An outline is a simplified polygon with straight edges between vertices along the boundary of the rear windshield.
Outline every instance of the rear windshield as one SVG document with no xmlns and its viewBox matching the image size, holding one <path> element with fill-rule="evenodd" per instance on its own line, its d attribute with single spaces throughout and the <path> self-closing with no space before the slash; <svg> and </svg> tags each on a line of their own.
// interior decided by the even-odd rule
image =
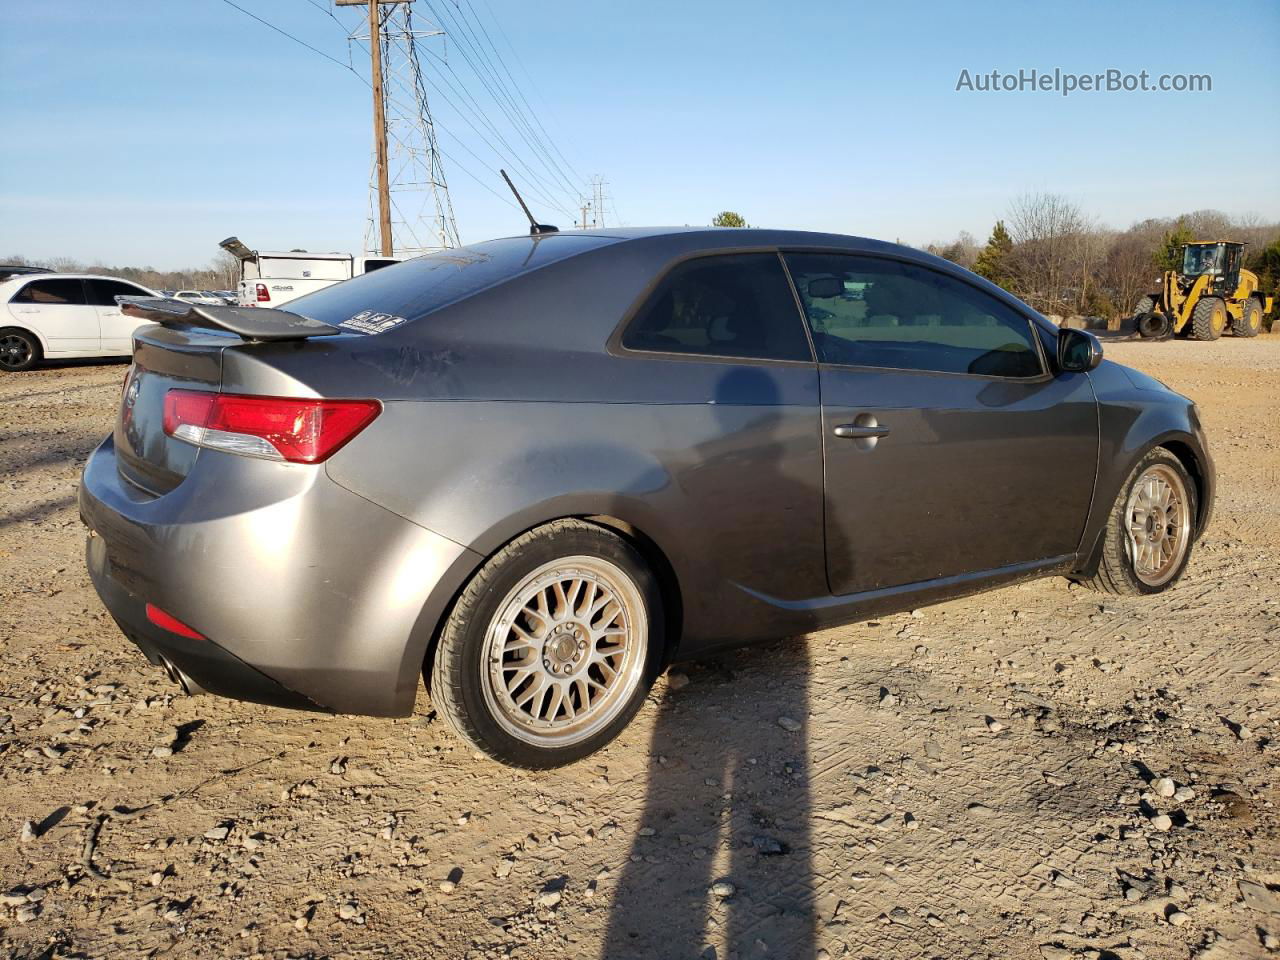
<svg viewBox="0 0 1280 960">
<path fill-rule="evenodd" d="M 513 277 L 612 242 L 614 238 L 553 234 L 536 237 L 507 238 L 429 254 L 376 270 L 296 299 L 287 305 L 288 310 L 352 332 L 379 333 L 418 319 L 442 307 Z"/>
</svg>

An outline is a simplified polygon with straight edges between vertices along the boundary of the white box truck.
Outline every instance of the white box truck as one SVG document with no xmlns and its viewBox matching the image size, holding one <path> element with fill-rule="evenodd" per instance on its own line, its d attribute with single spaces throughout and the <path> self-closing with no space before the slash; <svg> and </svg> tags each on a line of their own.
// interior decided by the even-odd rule
<svg viewBox="0 0 1280 960">
<path fill-rule="evenodd" d="M 236 289 L 238 305 L 278 307 L 292 300 L 338 282 L 400 262 L 399 257 L 363 256 L 341 253 L 313 253 L 301 250 L 271 252 L 251 250 L 235 237 L 229 237 L 219 245 L 240 261 L 240 278 Z"/>
</svg>

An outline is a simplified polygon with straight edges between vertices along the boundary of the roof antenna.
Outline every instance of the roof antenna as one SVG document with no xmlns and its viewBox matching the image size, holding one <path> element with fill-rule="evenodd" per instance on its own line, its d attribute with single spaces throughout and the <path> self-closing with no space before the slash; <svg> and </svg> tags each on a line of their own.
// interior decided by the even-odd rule
<svg viewBox="0 0 1280 960">
<path fill-rule="evenodd" d="M 559 232 L 558 226 L 538 223 L 509 177 L 504 170 L 500 169 L 500 173 L 522 208 L 530 223 L 530 234 L 535 236 L 545 234 Z"/>
</svg>

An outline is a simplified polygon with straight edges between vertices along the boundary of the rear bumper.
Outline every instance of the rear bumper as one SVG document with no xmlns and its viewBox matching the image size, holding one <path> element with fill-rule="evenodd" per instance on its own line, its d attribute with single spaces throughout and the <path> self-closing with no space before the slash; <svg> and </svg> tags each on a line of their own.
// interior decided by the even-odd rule
<svg viewBox="0 0 1280 960">
<path fill-rule="evenodd" d="M 113 578 L 104 539 L 92 532 L 86 542 L 86 564 L 92 581 L 102 601 L 126 637 L 138 647 L 151 663 L 165 668 L 188 694 L 207 692 L 230 698 L 288 708 L 318 710 L 323 708 L 306 697 L 287 688 L 211 641 L 190 639 L 164 630 L 150 623 L 145 614 L 145 602 L 128 592 Z"/>
<path fill-rule="evenodd" d="M 113 441 L 108 437 L 87 462 L 79 494 L 81 517 L 91 531 L 86 561 L 97 592 L 126 635 L 151 659 L 178 669 L 194 685 L 214 693 L 250 701 L 344 713 L 395 716 L 411 713 L 428 644 L 453 596 L 480 559 L 474 553 L 338 486 L 320 469 L 201 450 L 187 477 L 173 490 L 158 498 L 143 494 L 120 478 Z M 211 640 L 189 640 L 151 624 L 144 613 L 151 602 Z"/>
</svg>

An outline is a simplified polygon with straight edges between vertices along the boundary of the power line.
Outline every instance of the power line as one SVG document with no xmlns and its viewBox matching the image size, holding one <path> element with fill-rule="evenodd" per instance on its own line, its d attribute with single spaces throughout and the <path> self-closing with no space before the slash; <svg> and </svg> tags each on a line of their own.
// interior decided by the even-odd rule
<svg viewBox="0 0 1280 960">
<path fill-rule="evenodd" d="M 559 192 L 559 185 L 548 181 L 518 158 L 518 154 L 494 124 L 486 116 L 474 98 L 466 89 L 450 64 L 437 54 L 428 53 L 448 69 L 458 82 L 457 87 L 442 74 L 438 74 L 452 92 L 470 101 L 474 109 L 474 114 L 493 134 L 509 153 L 505 154 L 490 142 L 463 113 L 460 107 L 431 81 L 427 81 L 442 99 L 452 107 L 462 120 L 470 126 L 498 157 L 516 166 L 523 168 L 533 191 L 541 196 L 543 200 L 555 208 L 572 216 L 571 212 L 565 209 L 562 200 L 552 199 L 550 192 Z"/>
<path fill-rule="evenodd" d="M 466 0 L 472 22 L 478 27 L 502 70 L 510 81 L 515 93 L 523 104 L 529 116 L 541 132 L 541 137 L 530 128 L 538 142 L 548 145 L 567 164 L 572 182 L 581 182 L 581 176 L 558 148 L 525 95 L 519 82 L 515 78 L 493 41 L 479 14 L 471 0 Z M 502 34 L 509 48 L 511 43 L 502 30 L 501 22 L 493 17 L 495 26 Z M 455 7 L 459 5 L 458 0 L 453 0 Z M 549 159 L 559 168 L 553 157 Z M 534 81 L 530 78 L 531 86 Z"/>
<path fill-rule="evenodd" d="M 493 62 L 476 39 L 481 54 L 499 83 L 520 120 L 532 139 L 526 138 L 549 163 L 548 171 L 553 169 L 572 194 L 574 189 L 574 180 L 555 159 L 550 153 L 544 140 L 534 129 L 525 113 L 515 101 L 506 85 L 493 67 Z M 479 28 L 502 69 L 511 81 L 516 94 L 523 100 L 531 115 L 532 110 L 523 94 L 518 83 L 511 74 L 483 24 L 469 2 L 465 10 L 454 0 L 455 6 Z M 475 40 L 475 32 L 470 34 Z"/>
<path fill-rule="evenodd" d="M 455 28 L 453 34 L 458 50 L 499 108 L 553 179 L 559 178 L 564 185 L 567 199 L 572 203 L 576 198 L 576 189 L 573 183 L 557 165 L 541 143 L 493 66 L 492 61 L 480 46 L 479 39 L 459 11 L 458 15 L 449 17 Z M 423 0 L 442 25 L 447 21 L 440 16 L 432 0 Z"/>
<path fill-rule="evenodd" d="M 231 0 L 221 0 L 223 2 L 261 24 L 315 53 L 358 76 L 356 72 L 349 64 L 345 64 L 324 52 L 240 6 Z"/>
<path fill-rule="evenodd" d="M 480 131 L 456 102 L 424 73 L 421 78 L 489 148 L 499 160 L 524 170 L 531 192 L 537 195 L 552 208 L 572 217 L 572 213 L 566 209 L 564 201 L 555 199 L 552 194 L 559 190 L 559 186 L 549 182 L 522 160 L 497 127 L 489 119 L 448 62 L 434 52 L 427 50 L 427 54 L 446 67 L 458 82 L 457 87 L 442 73 L 437 74 L 452 92 L 470 101 L 474 108 L 474 116 L 493 133 L 494 137 L 506 148 L 506 154 L 497 147 Z M 497 170 L 487 165 L 459 138 L 455 138 L 458 144 L 497 177 Z M 405 105 L 392 96 L 389 84 L 383 95 L 403 109 Z M 347 39 L 368 52 L 368 48 L 362 44 L 361 38 L 349 34 Z M 506 202 L 506 198 L 496 190 L 489 191 Z"/>
<path fill-rule="evenodd" d="M 456 29 L 445 36 L 454 36 L 460 53 L 495 104 L 550 176 L 549 180 L 519 159 L 515 150 L 489 118 L 448 61 L 430 51 L 426 52 L 443 64 L 458 83 L 456 87 L 441 73 L 438 77 L 460 98 L 469 101 L 473 113 L 506 149 L 506 153 L 496 147 L 468 118 L 465 111 L 419 69 L 415 79 L 430 86 L 476 134 L 499 159 L 524 169 L 531 189 L 553 208 L 573 219 L 571 208 L 577 194 L 562 165 L 549 153 L 548 146 L 572 169 L 567 159 L 552 141 L 473 8 L 469 17 L 484 37 L 523 105 L 523 111 L 485 51 L 477 33 L 467 21 L 468 14 L 453 0 L 458 15 L 450 18 Z M 345 63 L 231 0 L 221 0 L 228 6 L 350 73 L 369 88 L 371 82 L 356 70 L 350 60 Z M 445 149 L 437 145 L 437 150 L 463 173 L 507 206 L 515 207 L 511 200 L 475 174 Z M 323 13 L 346 34 L 349 43 L 361 43 L 332 10 L 317 0 L 305 1 Z M 454 143 L 469 154 L 484 169 L 496 175 L 497 171 L 483 160 L 462 140 L 454 136 Z M 438 22 L 445 24 L 429 0 L 423 0 Z M 510 41 L 495 20 L 497 28 L 514 54 Z M 570 203 L 554 199 L 563 190 Z M 530 115 L 541 131 L 541 137 L 529 121 Z M 386 93 L 389 102 L 400 102 Z"/>
<path fill-rule="evenodd" d="M 482 0 L 504 43 L 514 58 L 519 68 L 529 82 L 530 88 L 541 96 L 534 78 L 525 66 L 521 57 L 507 35 L 500 20 L 495 16 L 488 0 Z M 582 182 L 584 179 L 573 166 L 552 138 L 513 77 L 512 81 L 516 86 L 517 93 L 525 104 L 538 127 L 546 137 L 552 148 L 565 163 L 577 182 Z M 499 55 L 499 61 L 503 63 L 504 70 L 511 76 L 509 71 Z"/>
</svg>

